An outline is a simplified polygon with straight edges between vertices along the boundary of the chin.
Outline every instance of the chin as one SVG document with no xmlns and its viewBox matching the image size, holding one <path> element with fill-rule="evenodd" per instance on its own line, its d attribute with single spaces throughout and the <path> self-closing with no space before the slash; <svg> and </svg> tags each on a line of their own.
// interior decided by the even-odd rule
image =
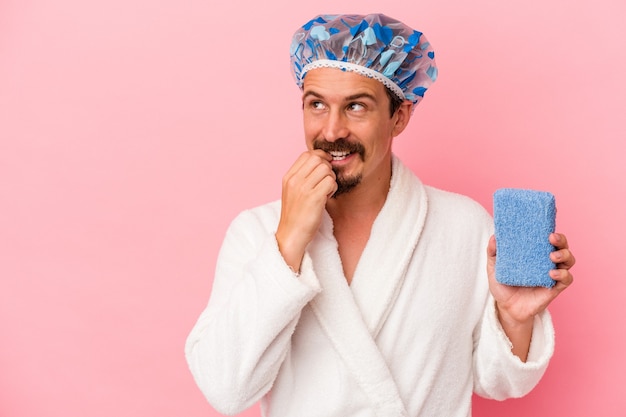
<svg viewBox="0 0 626 417">
<path fill-rule="evenodd" d="M 346 194 L 354 190 L 361 182 L 362 176 L 358 175 L 358 176 L 347 177 L 338 175 L 338 179 L 337 183 L 338 187 L 336 191 L 332 197 L 335 198 L 343 194 Z"/>
</svg>

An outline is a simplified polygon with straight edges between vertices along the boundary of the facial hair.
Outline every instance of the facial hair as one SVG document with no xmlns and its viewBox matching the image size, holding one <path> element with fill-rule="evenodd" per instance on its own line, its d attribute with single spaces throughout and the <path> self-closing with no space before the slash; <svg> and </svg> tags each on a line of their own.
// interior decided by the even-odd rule
<svg viewBox="0 0 626 417">
<path fill-rule="evenodd" d="M 341 138 L 333 142 L 329 142 L 324 140 L 315 140 L 313 143 L 313 149 L 320 149 L 328 153 L 333 152 L 348 152 L 351 154 L 357 154 L 363 162 L 365 159 L 365 149 L 362 144 L 355 142 L 351 142 L 343 138 Z M 336 175 L 337 189 L 332 197 L 335 198 L 340 195 L 351 191 L 362 181 L 362 174 L 360 173 L 356 175 L 348 176 L 343 173 L 343 168 L 334 166 L 332 168 Z"/>
</svg>

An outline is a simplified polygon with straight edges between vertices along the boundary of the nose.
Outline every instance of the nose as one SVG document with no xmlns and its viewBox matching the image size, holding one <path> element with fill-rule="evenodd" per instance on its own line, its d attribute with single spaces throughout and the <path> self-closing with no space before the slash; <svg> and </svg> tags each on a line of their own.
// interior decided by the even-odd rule
<svg viewBox="0 0 626 417">
<path fill-rule="evenodd" d="M 333 142 L 339 139 L 347 138 L 349 133 L 348 122 L 344 113 L 338 109 L 332 109 L 328 114 L 325 124 L 323 133 L 325 140 L 329 142 Z"/>
</svg>

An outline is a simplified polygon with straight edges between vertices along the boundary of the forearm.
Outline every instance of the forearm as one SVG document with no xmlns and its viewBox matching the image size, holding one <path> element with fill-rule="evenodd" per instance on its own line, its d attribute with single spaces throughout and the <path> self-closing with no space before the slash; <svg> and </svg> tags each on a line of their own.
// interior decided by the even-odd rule
<svg viewBox="0 0 626 417">
<path fill-rule="evenodd" d="M 529 352 L 533 329 L 534 317 L 530 317 L 526 320 L 521 322 L 514 319 L 496 304 L 496 308 L 498 319 L 502 328 L 512 345 L 511 352 L 519 358 L 522 362 L 526 362 Z"/>
<path fill-rule="evenodd" d="M 527 394 L 539 381 L 545 370 L 554 351 L 554 331 L 548 310 L 538 314 L 533 318 L 532 342 L 527 353 L 526 361 L 523 361 L 513 353 L 513 343 L 504 331 L 499 318 L 495 302 L 492 298 L 487 304 L 481 326 L 477 329 L 474 354 L 475 366 L 474 370 L 475 392 L 484 397 L 502 400 L 508 398 L 517 398 Z"/>
</svg>

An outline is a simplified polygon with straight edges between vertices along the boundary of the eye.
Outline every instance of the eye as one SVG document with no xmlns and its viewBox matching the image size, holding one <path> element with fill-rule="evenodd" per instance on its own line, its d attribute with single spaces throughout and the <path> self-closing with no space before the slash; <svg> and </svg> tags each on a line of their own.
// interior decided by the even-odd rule
<svg viewBox="0 0 626 417">
<path fill-rule="evenodd" d="M 325 106 L 323 102 L 319 101 L 311 101 L 310 104 L 309 104 L 312 109 L 317 110 L 321 110 L 325 109 Z"/>
<path fill-rule="evenodd" d="M 354 111 L 362 111 L 366 108 L 365 107 L 362 103 L 354 102 L 348 105 L 349 110 Z"/>
</svg>

